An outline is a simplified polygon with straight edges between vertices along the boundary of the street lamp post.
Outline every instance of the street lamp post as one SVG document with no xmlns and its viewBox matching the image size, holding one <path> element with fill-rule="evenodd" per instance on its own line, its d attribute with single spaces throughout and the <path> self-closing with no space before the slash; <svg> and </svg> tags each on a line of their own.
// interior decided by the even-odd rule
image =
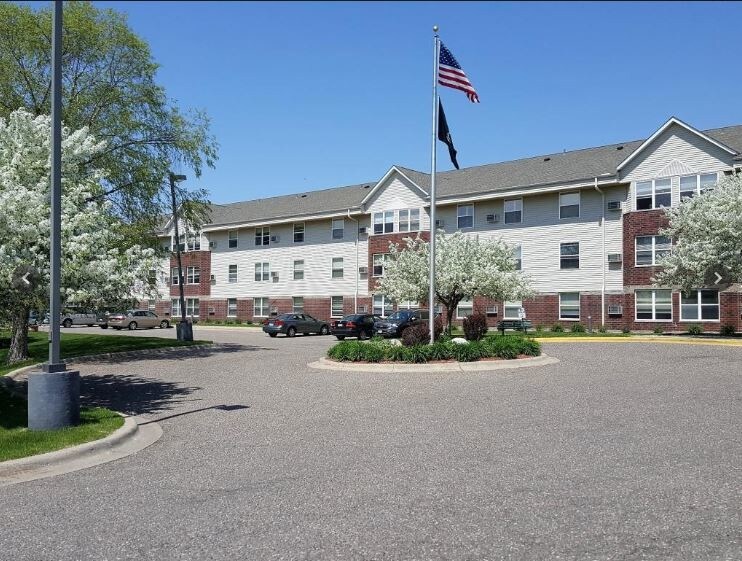
<svg viewBox="0 0 742 561">
<path fill-rule="evenodd" d="M 181 320 L 177 327 L 177 339 L 184 341 L 193 341 L 192 325 L 187 321 L 185 304 L 184 287 L 184 281 L 180 245 L 180 240 L 175 189 L 176 183 L 187 179 L 185 175 L 176 175 L 170 172 L 169 179 L 171 192 L 172 210 L 175 233 L 175 241 L 178 267 L 179 293 L 180 302 Z"/>
</svg>

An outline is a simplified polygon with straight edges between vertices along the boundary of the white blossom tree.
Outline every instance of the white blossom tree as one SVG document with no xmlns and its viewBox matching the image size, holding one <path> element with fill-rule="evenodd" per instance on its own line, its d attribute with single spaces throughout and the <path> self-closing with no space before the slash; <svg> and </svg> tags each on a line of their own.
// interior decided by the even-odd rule
<svg viewBox="0 0 742 561">
<path fill-rule="evenodd" d="M 678 286 L 684 291 L 711 285 L 718 279 L 717 274 L 729 283 L 742 283 L 742 177 L 737 175 L 722 178 L 715 187 L 698 196 L 685 200 L 677 207 L 666 210 L 670 225 L 660 233 L 674 239 L 673 251 L 661 261 L 662 270 L 655 275 L 654 282 L 662 286 Z"/>
<path fill-rule="evenodd" d="M 476 237 L 459 232 L 449 235 L 440 230 L 436 236 L 436 268 L 435 289 L 436 299 L 447 308 L 447 328 L 450 332 L 453 314 L 461 301 L 480 296 L 504 301 L 524 299 L 532 294 L 528 280 L 516 267 L 512 247 L 500 240 L 481 241 Z M 390 259 L 385 263 L 384 275 L 378 283 L 378 289 L 395 300 L 427 301 L 429 293 L 429 243 L 419 238 L 405 238 L 405 245 L 390 244 Z"/>
<path fill-rule="evenodd" d="M 45 308 L 48 298 L 50 267 L 50 117 L 35 116 L 21 108 L 10 114 L 7 120 L 0 118 L 0 296 L 0 310 L 11 323 L 11 345 L 8 357 L 9 364 L 28 357 L 28 312 L 33 307 Z M 105 148 L 105 143 L 97 141 L 85 128 L 73 131 L 64 128 L 62 134 L 62 259 L 62 303 L 93 306 L 115 299 L 122 299 L 148 288 L 148 271 L 156 267 L 154 251 L 137 246 L 124 247 L 122 234 L 123 226 L 109 211 L 110 205 L 102 195 L 103 172 L 86 164 Z M 13 273 L 23 265 L 36 268 L 39 280 L 33 290 L 26 292 L 13 286 Z"/>
</svg>

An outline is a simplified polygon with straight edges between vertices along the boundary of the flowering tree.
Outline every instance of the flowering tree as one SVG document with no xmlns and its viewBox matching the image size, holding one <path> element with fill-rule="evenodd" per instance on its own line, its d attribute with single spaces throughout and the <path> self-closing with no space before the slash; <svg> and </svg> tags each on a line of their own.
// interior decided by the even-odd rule
<svg viewBox="0 0 742 561">
<path fill-rule="evenodd" d="M 653 279 L 660 286 L 678 286 L 684 291 L 713 284 L 718 279 L 717 274 L 732 283 L 742 282 L 742 176 L 723 177 L 715 188 L 685 201 L 677 207 L 666 210 L 670 225 L 661 233 L 670 237 L 676 242 L 671 253 L 660 262 L 663 268 Z"/>
<path fill-rule="evenodd" d="M 50 120 L 48 116 L 35 116 L 21 108 L 0 121 L 0 311 L 11 323 L 11 345 L 7 362 L 16 362 L 28 357 L 27 334 L 29 308 L 45 306 L 48 297 L 50 266 Z M 156 267 L 154 251 L 137 246 L 125 247 L 122 234 L 123 226 L 109 211 L 110 205 L 102 196 L 102 172 L 86 164 L 105 148 L 105 143 L 99 142 L 84 128 L 76 131 L 62 130 L 62 260 L 62 302 L 87 306 L 94 306 L 110 300 L 125 298 L 136 292 L 148 291 L 148 271 Z M 38 282 L 27 292 L 13 285 L 14 272 L 21 266 L 31 266 L 38 272 Z"/>
<path fill-rule="evenodd" d="M 475 237 L 459 232 L 449 235 L 440 230 L 436 237 L 436 267 L 435 290 L 437 300 L 447 307 L 447 327 L 450 332 L 453 314 L 461 301 L 481 296 L 499 300 L 518 300 L 529 296 L 531 292 L 527 278 L 516 270 L 513 255 L 513 248 L 500 240 L 482 241 Z M 378 290 L 398 301 L 408 300 L 423 301 L 428 300 L 429 286 L 429 243 L 419 238 L 405 238 L 405 246 L 390 244 L 390 258 L 385 265 L 384 275 L 378 284 Z"/>
</svg>

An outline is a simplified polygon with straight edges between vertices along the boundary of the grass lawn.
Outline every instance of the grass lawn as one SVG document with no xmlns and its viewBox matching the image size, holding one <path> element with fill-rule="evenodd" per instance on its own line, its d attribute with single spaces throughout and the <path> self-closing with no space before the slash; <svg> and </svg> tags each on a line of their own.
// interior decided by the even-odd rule
<svg viewBox="0 0 742 561">
<path fill-rule="evenodd" d="M 597 331 L 591 332 L 576 332 L 566 331 L 562 332 L 544 331 L 538 332 L 534 330 L 528 330 L 528 336 L 539 338 L 564 337 L 628 337 L 632 335 L 619 332 L 611 332 L 601 333 Z"/>
<path fill-rule="evenodd" d="M 114 412 L 103 408 L 81 408 L 81 423 L 74 427 L 53 431 L 28 431 L 27 426 L 27 404 L 24 399 L 10 395 L 0 387 L 0 462 L 48 452 L 103 438 L 122 426 L 124 422 L 123 418 Z"/>
<path fill-rule="evenodd" d="M 79 356 L 100 354 L 112 352 L 130 351 L 168 347 L 184 346 L 208 343 L 208 341 L 198 341 L 188 342 L 156 337 L 140 337 L 120 335 L 99 335 L 63 333 L 61 337 L 61 357 L 65 359 Z M 11 366 L 5 364 L 7 357 L 8 349 L 0 349 L 0 376 L 21 367 L 46 361 L 48 357 L 48 334 L 44 332 L 29 332 L 29 360 L 17 363 Z M 9 337 L 9 333 L 0 333 L 0 338 Z"/>
</svg>

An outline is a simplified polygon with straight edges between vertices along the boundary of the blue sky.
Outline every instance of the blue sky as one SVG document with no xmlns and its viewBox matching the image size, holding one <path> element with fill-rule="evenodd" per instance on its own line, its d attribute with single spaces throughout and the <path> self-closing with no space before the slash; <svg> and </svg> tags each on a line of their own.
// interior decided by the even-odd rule
<svg viewBox="0 0 742 561">
<path fill-rule="evenodd" d="M 432 24 L 440 25 L 442 40 L 457 58 L 480 94 L 481 104 L 471 104 L 461 92 L 442 87 L 441 96 L 462 167 L 647 137 L 672 114 L 701 129 L 742 123 L 739 107 L 742 78 L 735 62 L 739 41 L 733 22 L 742 19 L 742 3 L 391 3 L 95 2 L 128 13 L 130 26 L 150 44 L 155 59 L 160 63 L 159 80 L 180 106 L 206 109 L 221 147 L 216 170 L 207 170 L 198 181 L 189 174 L 189 185 L 208 188 L 213 202 L 229 202 L 377 180 L 395 163 L 424 171 L 430 168 L 432 52 Z M 439 143 L 439 170 L 451 168 L 444 145 Z"/>
</svg>

